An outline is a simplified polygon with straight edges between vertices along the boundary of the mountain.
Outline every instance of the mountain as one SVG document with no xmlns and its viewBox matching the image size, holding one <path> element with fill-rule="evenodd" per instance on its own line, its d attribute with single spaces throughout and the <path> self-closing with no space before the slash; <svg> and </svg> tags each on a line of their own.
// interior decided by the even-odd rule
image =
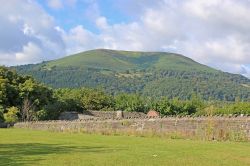
<svg viewBox="0 0 250 166">
<path fill-rule="evenodd" d="M 14 67 L 18 73 L 33 76 L 38 80 L 55 88 L 67 87 L 71 88 L 82 87 L 102 87 L 108 92 L 115 94 L 122 92 L 135 93 L 153 97 L 157 97 L 166 96 L 170 98 L 178 97 L 182 99 L 189 99 L 194 94 L 198 94 L 205 99 L 211 99 L 233 101 L 237 99 L 250 100 L 250 81 L 248 78 L 235 74 L 226 73 L 198 63 L 189 58 L 178 54 L 162 52 L 143 52 L 121 51 L 102 49 L 97 49 L 65 57 L 61 59 L 45 62 L 38 64 L 23 65 Z"/>
</svg>

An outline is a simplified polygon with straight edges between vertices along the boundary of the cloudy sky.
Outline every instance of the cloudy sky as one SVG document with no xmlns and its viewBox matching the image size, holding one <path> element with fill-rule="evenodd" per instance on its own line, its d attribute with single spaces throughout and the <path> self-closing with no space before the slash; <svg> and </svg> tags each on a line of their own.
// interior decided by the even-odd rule
<svg viewBox="0 0 250 166">
<path fill-rule="evenodd" d="M 99 48 L 104 48 L 124 50 L 151 51 L 162 51 L 180 53 L 202 63 L 224 71 L 241 74 L 250 77 L 250 0 L 151 0 L 10 0 L 0 4 L 0 64 L 9 66 L 10 65 L 33 63 L 59 58 L 71 54 L 87 50 Z"/>
</svg>

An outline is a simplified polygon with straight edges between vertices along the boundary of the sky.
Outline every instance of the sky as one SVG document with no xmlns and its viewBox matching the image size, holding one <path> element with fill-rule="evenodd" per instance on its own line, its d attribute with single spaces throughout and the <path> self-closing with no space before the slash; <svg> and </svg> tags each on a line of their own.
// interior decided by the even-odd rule
<svg viewBox="0 0 250 166">
<path fill-rule="evenodd" d="M 88 50 L 100 48 L 137 51 L 161 51 L 179 53 L 191 58 L 198 62 L 215 68 L 223 71 L 240 74 L 250 77 L 250 0 L 142 0 L 10 0 L 1 3 L 0 8 L 0 65 L 4 65 L 8 66 L 35 63 L 60 58 L 72 54 Z"/>
</svg>

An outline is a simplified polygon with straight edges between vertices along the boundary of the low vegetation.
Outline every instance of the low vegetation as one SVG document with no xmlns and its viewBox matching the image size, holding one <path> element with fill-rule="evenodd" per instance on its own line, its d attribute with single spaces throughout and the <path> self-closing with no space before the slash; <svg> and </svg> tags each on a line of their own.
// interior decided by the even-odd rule
<svg viewBox="0 0 250 166">
<path fill-rule="evenodd" d="M 250 103 L 242 101 L 238 98 L 235 102 L 217 101 L 204 101 L 198 94 L 193 94 L 189 100 L 180 100 L 179 98 L 155 97 L 149 97 L 137 94 L 120 93 L 116 95 L 109 94 L 100 89 L 81 88 L 75 89 L 64 88 L 60 89 L 52 89 L 36 81 L 31 76 L 21 76 L 14 72 L 4 67 L 0 67 L 0 121 L 4 121 L 11 123 L 18 121 L 46 120 L 51 119 L 57 119 L 60 113 L 64 111 L 74 111 L 81 112 L 85 110 L 113 111 L 120 110 L 132 112 L 134 111 L 147 113 L 151 109 L 158 111 L 162 116 L 179 115 L 190 115 L 194 116 L 203 115 L 224 115 L 235 114 L 239 115 L 241 114 L 250 115 Z"/>
<path fill-rule="evenodd" d="M 107 136 L 91 134 L 80 134 L 58 133 L 43 131 L 37 131 L 18 129 L 0 129 L 0 165 L 52 165 L 57 166 L 65 165 L 104 166 L 104 165 L 111 166 L 128 166 L 132 165 L 141 166 L 168 165 L 175 166 L 183 165 L 190 166 L 212 166 L 219 166 L 223 165 L 232 166 L 246 166 L 250 165 L 250 146 L 249 142 L 217 142 L 197 141 L 177 139 L 162 139 L 154 137 L 150 138 L 127 136 Z"/>
</svg>

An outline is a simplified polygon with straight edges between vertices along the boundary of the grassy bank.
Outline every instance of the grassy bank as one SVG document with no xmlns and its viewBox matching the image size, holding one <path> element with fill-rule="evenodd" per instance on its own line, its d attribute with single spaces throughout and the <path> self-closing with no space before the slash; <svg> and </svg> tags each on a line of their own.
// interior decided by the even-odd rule
<svg viewBox="0 0 250 166">
<path fill-rule="evenodd" d="M 20 129 L 0 129 L 0 165 L 84 165 L 106 165 L 110 166 L 115 165 L 137 165 L 148 166 L 157 165 L 201 165 L 206 166 L 227 165 L 250 165 L 250 143 L 228 142 L 212 142 L 185 140 L 153 138 L 147 138 L 128 136 L 109 136 L 86 134 L 57 133 L 42 131 L 36 131 Z"/>
</svg>

